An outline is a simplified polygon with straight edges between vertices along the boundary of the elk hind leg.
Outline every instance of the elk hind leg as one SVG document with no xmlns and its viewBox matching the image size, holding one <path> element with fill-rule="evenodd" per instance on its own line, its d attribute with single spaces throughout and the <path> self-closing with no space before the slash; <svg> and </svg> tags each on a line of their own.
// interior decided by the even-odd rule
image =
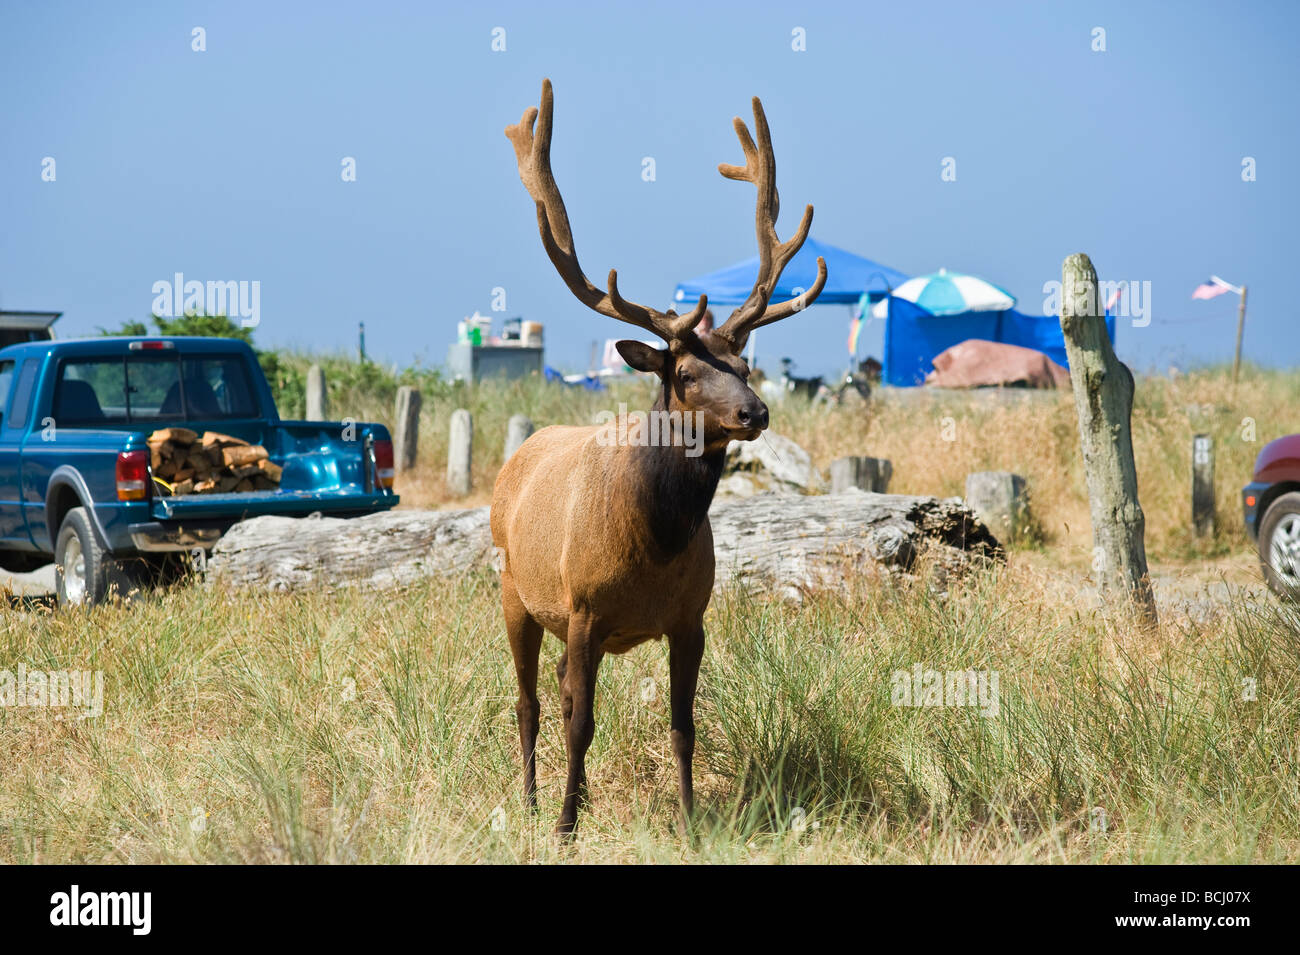
<svg viewBox="0 0 1300 955">
<path fill-rule="evenodd" d="M 503 608 L 519 689 L 519 695 L 516 709 L 524 771 L 524 795 L 531 808 L 537 808 L 536 783 L 536 742 L 539 730 L 540 704 L 537 693 L 538 663 L 544 633 L 542 627 L 527 611 L 520 599 L 511 579 L 503 573 L 502 582 Z"/>
</svg>

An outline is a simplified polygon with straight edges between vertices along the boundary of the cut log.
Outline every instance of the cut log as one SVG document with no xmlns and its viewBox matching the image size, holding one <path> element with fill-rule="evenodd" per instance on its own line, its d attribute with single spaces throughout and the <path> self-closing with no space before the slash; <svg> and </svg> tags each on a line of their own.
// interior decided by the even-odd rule
<svg viewBox="0 0 1300 955">
<path fill-rule="evenodd" d="M 211 431 L 204 432 L 201 442 L 202 446 L 207 449 L 233 445 L 244 445 L 248 443 L 241 439 L 222 433 Z"/>
<path fill-rule="evenodd" d="M 742 500 L 716 500 L 710 512 L 715 544 L 717 589 L 737 585 L 749 591 L 797 598 L 809 591 L 840 586 L 848 579 L 863 576 L 909 574 L 923 561 L 933 564 L 941 580 L 1002 556 L 1001 546 L 960 500 L 851 491 L 839 495 L 805 496 L 771 492 Z M 496 566 L 486 507 L 466 510 L 385 512 L 353 519 L 258 517 L 236 524 L 218 543 L 208 564 L 208 579 L 227 586 L 274 590 L 386 587 L 435 576 L 452 576 Z"/>
<path fill-rule="evenodd" d="M 268 459 L 263 459 L 258 462 L 258 466 L 268 479 L 277 484 L 280 482 L 283 470 L 281 466 L 275 464 Z"/>
<path fill-rule="evenodd" d="M 171 441 L 176 445 L 190 446 L 198 439 L 198 434 L 190 429 L 174 427 L 159 430 L 154 432 L 150 439 L 152 441 L 156 439 L 161 442 Z"/>
<path fill-rule="evenodd" d="M 233 468 L 255 463 L 260 459 L 268 457 L 267 452 L 261 445 L 243 445 L 223 448 L 223 459 L 225 466 Z"/>
</svg>

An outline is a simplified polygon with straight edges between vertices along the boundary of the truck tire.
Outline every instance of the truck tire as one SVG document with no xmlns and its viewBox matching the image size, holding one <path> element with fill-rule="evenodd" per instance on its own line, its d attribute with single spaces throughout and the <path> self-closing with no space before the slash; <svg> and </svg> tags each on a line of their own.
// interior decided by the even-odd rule
<svg viewBox="0 0 1300 955">
<path fill-rule="evenodd" d="M 1289 492 L 1281 496 L 1270 505 L 1261 522 L 1258 543 L 1263 572 L 1270 588 L 1281 597 L 1300 600 L 1300 492 Z"/>
<path fill-rule="evenodd" d="M 85 508 L 76 506 L 67 513 L 58 532 L 55 549 L 56 591 L 58 603 L 61 607 L 97 605 L 113 597 L 125 597 L 133 587 L 123 565 L 104 551 L 97 538 Z"/>
</svg>

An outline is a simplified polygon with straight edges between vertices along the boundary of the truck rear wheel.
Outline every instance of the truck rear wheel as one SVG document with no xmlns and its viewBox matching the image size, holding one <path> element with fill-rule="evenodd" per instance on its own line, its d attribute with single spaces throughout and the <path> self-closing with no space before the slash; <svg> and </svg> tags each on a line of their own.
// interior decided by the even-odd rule
<svg viewBox="0 0 1300 955">
<path fill-rule="evenodd" d="M 55 550 L 56 590 L 59 606 L 78 606 L 99 604 L 110 597 L 125 597 L 132 588 L 130 580 L 122 564 L 106 553 L 100 545 L 85 508 L 77 507 L 70 510 L 64 519 L 57 536 Z"/>
<path fill-rule="evenodd" d="M 1262 520 L 1258 539 L 1260 556 L 1264 574 L 1269 585 L 1279 596 L 1300 600 L 1300 492 L 1291 492 L 1282 495 L 1270 505 Z"/>
</svg>

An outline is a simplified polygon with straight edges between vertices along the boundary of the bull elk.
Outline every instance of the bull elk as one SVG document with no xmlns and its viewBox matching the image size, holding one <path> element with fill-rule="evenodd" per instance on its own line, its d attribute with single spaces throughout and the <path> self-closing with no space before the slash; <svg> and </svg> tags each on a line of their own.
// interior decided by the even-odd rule
<svg viewBox="0 0 1300 955">
<path fill-rule="evenodd" d="M 708 513 L 730 440 L 754 440 L 768 425 L 768 409 L 747 383 L 749 370 L 741 354 L 751 331 L 795 314 L 816 300 L 828 276 L 821 258 L 814 286 L 796 298 L 774 304 L 768 301 L 783 270 L 806 240 L 814 213 L 809 204 L 794 236 L 781 243 L 775 229 L 779 204 L 769 127 L 758 97 L 753 99 L 756 142 L 740 117 L 734 120 L 746 165 L 718 165 L 723 177 L 753 183 L 757 190 L 756 224 L 761 263 L 752 292 L 719 329 L 696 332 L 708 304 L 704 295 L 687 315 L 659 311 L 623 299 L 612 269 L 604 292 L 593 286 L 580 267 L 565 206 L 550 167 L 553 97 L 550 81 L 544 79 L 540 102 L 504 131 L 514 147 L 521 180 L 535 203 L 542 244 L 561 278 L 581 303 L 601 314 L 651 332 L 667 344 L 660 350 L 634 340 L 619 341 L 616 348 L 629 366 L 660 378 L 652 414 L 692 414 L 701 429 L 695 454 L 676 439 L 638 444 L 614 439 L 615 423 L 584 427 L 554 426 L 539 430 L 510 458 L 495 482 L 490 520 L 493 539 L 503 556 L 501 583 L 503 610 L 519 688 L 517 712 L 527 801 L 536 808 L 536 741 L 539 729 L 538 662 L 545 629 L 567 644 L 557 665 L 569 767 L 558 833 L 571 836 L 585 791 L 585 756 L 594 734 L 593 701 L 598 665 L 605 653 L 621 654 L 650 639 L 669 638 L 671 741 L 678 769 L 681 807 L 687 820 L 693 808 L 694 700 L 705 638 L 703 619 L 714 583 L 714 548 Z"/>
</svg>

